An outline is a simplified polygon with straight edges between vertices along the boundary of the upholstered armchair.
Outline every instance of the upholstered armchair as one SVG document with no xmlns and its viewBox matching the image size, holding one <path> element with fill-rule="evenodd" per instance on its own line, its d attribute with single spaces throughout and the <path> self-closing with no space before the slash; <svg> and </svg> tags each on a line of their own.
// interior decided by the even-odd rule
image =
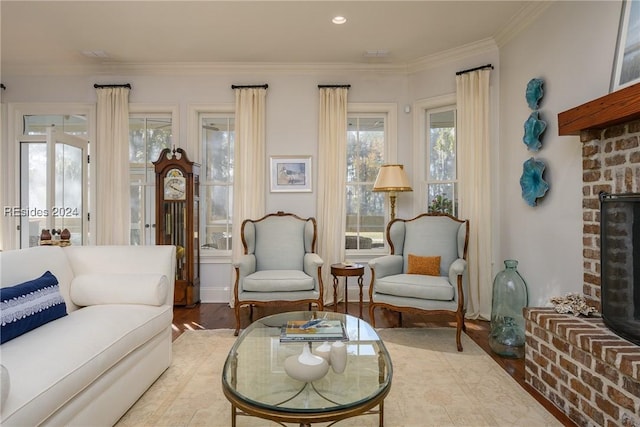
<svg viewBox="0 0 640 427">
<path fill-rule="evenodd" d="M 240 307 L 249 305 L 251 316 L 253 306 L 258 306 L 309 303 L 309 310 L 314 303 L 319 310 L 323 310 L 323 288 L 321 274 L 323 261 L 315 251 L 317 236 L 316 220 L 312 218 L 304 219 L 290 213 L 279 212 L 269 214 L 258 220 L 246 219 L 241 226 L 241 236 L 244 252 L 240 259 L 234 261 L 236 276 L 234 288 L 234 305 L 236 324 L 235 336 L 240 330 Z"/>
<path fill-rule="evenodd" d="M 461 332 L 465 329 L 464 318 L 466 310 L 465 297 L 468 288 L 467 269 L 467 253 L 469 229 L 469 223 L 445 214 L 423 214 L 409 220 L 395 219 L 387 225 L 387 240 L 390 246 L 390 254 L 368 261 L 372 272 L 369 290 L 371 323 L 375 327 L 374 309 L 378 307 L 383 307 L 400 313 L 400 323 L 402 320 L 402 312 L 437 314 L 450 314 L 455 316 L 457 326 L 456 341 L 458 351 L 462 351 Z"/>
</svg>

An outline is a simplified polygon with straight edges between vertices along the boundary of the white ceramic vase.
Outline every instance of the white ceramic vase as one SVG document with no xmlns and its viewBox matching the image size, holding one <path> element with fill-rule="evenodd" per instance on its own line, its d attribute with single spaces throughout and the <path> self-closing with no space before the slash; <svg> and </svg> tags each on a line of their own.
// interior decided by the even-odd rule
<svg viewBox="0 0 640 427">
<path fill-rule="evenodd" d="M 341 341 L 335 341 L 331 346 L 330 356 L 331 366 L 334 372 L 338 374 L 343 373 L 346 367 L 347 359 L 347 347 L 345 343 Z"/>
<path fill-rule="evenodd" d="M 290 377 L 303 382 L 313 382 L 325 376 L 329 368 L 328 362 L 322 357 L 312 354 L 308 345 L 304 344 L 302 353 L 298 355 L 294 355 L 287 358 L 284 363 L 284 370 Z"/>
<path fill-rule="evenodd" d="M 324 359 L 330 364 L 331 344 L 326 341 L 320 345 L 313 350 L 313 353 L 318 356 L 322 357 Z"/>
</svg>

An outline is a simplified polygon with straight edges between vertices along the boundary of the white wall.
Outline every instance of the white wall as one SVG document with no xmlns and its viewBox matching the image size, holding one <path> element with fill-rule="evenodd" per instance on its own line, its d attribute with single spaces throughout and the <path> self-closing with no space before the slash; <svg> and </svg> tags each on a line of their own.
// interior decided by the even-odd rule
<svg viewBox="0 0 640 427">
<path fill-rule="evenodd" d="M 552 3 L 535 22 L 500 49 L 500 156 L 497 167 L 501 174 L 499 208 L 501 217 L 499 261 L 506 259 L 519 260 L 518 270 L 527 282 L 531 307 L 547 305 L 549 297 L 570 292 L 582 292 L 582 165 L 581 144 L 578 136 L 558 137 L 557 114 L 608 93 L 616 42 L 620 10 L 620 2 L 560 2 Z M 522 142 L 523 124 L 530 114 L 524 95 L 527 82 L 533 78 L 544 78 L 544 94 L 539 109 L 547 125 L 539 152 L 529 152 Z M 547 164 L 544 177 L 551 187 L 535 208 L 529 207 L 521 197 L 520 179 L 523 161 L 533 156 Z"/>
</svg>

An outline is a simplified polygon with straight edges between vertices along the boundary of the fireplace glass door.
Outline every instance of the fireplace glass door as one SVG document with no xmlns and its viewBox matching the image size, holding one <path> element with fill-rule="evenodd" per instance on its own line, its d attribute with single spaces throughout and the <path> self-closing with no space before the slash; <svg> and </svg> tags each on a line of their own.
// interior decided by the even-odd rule
<svg viewBox="0 0 640 427">
<path fill-rule="evenodd" d="M 608 327 L 619 336 L 640 345 L 640 193 L 614 194 L 602 193 L 600 197 L 601 205 L 601 300 L 603 320 Z"/>
</svg>

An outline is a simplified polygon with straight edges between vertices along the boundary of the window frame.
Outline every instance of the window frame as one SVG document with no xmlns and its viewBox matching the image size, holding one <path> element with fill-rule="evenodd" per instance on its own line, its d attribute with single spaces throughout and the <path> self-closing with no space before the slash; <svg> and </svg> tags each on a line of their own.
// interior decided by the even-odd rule
<svg viewBox="0 0 640 427">
<path fill-rule="evenodd" d="M 457 110 L 457 102 L 456 93 L 417 100 L 413 103 L 413 147 L 415 152 L 413 167 L 413 182 L 416 183 L 413 188 L 413 196 L 414 216 L 428 211 L 427 196 L 428 196 L 427 187 L 429 172 L 429 167 L 427 162 L 429 158 L 428 145 L 428 137 L 429 133 L 428 124 L 426 117 L 427 112 L 433 110 L 448 107 L 452 107 Z M 456 147 L 456 162 L 458 159 L 457 153 L 460 151 Z M 455 182 L 459 183 L 457 177 Z"/>
<path fill-rule="evenodd" d="M 348 103 L 347 108 L 347 117 L 351 117 L 359 115 L 368 116 L 376 114 L 385 116 L 385 144 L 383 152 L 384 156 L 383 163 L 397 163 L 397 103 Z M 345 256 L 348 258 L 356 258 L 361 259 L 374 258 L 384 254 L 388 253 L 388 243 L 384 235 L 387 230 L 383 230 L 383 246 L 379 248 L 365 249 L 345 249 Z M 390 209 L 389 200 L 385 194 L 384 209 L 384 225 L 388 223 L 390 216 Z"/>
<path fill-rule="evenodd" d="M 45 170 L 45 201 L 42 207 L 48 213 L 44 213 L 44 224 L 40 223 L 41 229 L 58 230 L 68 228 L 71 232 L 71 243 L 75 245 L 84 245 L 89 239 L 89 210 L 88 197 L 89 177 L 88 173 L 89 163 L 89 142 L 85 135 L 79 136 L 64 132 L 58 133 L 58 128 L 53 126 L 46 128 L 46 134 L 25 134 L 20 138 L 21 162 L 20 168 L 21 180 L 21 202 L 29 197 L 30 186 L 28 177 L 21 175 L 32 165 L 27 146 L 44 148 L 46 161 L 38 166 Z M 66 204 L 67 186 L 66 174 L 58 175 L 61 167 L 63 172 L 68 161 L 81 165 L 81 171 L 79 175 L 81 185 L 79 198 L 80 212 Z M 29 236 L 28 232 L 23 234 L 24 226 L 31 228 L 29 223 L 32 213 L 21 217 L 20 240 L 20 248 L 26 248 L 38 245 L 37 238 L 38 234 Z M 33 208 L 29 201 L 25 205 L 21 204 L 22 209 L 26 206 Z M 59 195 L 63 198 L 63 202 L 57 202 Z M 72 179 L 69 183 L 72 188 L 74 183 Z M 74 153 L 80 156 L 72 156 Z M 64 158 L 60 159 L 61 154 Z"/>
<path fill-rule="evenodd" d="M 146 104 L 139 103 L 129 105 L 129 121 L 133 118 L 153 119 L 156 118 L 169 118 L 171 121 L 171 139 L 169 144 L 169 148 L 177 146 L 176 142 L 179 138 L 178 105 L 172 105 Z M 146 180 L 140 184 L 145 190 L 145 205 L 142 213 L 144 222 L 150 225 L 150 235 L 145 238 L 144 233 L 144 228 L 141 232 L 141 245 L 151 244 L 155 244 L 155 177 L 155 173 L 152 180 Z M 129 180 L 130 188 L 134 183 L 133 178 L 134 172 L 131 168 L 131 163 L 129 163 Z M 156 159 L 147 159 L 152 164 Z M 146 178 L 146 173 L 143 174 Z"/>
<path fill-rule="evenodd" d="M 204 248 L 202 245 L 207 239 L 207 225 L 206 220 L 209 216 L 207 211 L 206 197 L 207 193 L 206 189 L 209 187 L 225 187 L 233 193 L 233 180 L 223 182 L 209 181 L 206 176 L 206 171 L 204 147 L 201 140 L 201 152 L 202 156 L 200 182 L 200 200 L 201 210 L 200 214 L 201 222 L 200 229 L 201 239 L 201 251 L 211 256 L 218 257 L 232 257 L 232 249 L 208 248 Z M 235 114 L 227 112 L 225 113 L 218 113 L 204 112 L 199 114 L 199 126 L 201 129 L 201 137 L 202 139 L 202 124 L 204 120 L 211 119 L 217 119 L 226 120 L 228 125 L 229 120 L 233 120 L 233 132 L 235 141 Z M 232 217 L 225 224 L 227 230 L 231 232 L 233 228 Z M 236 239 L 236 244 L 241 244 L 240 240 Z M 231 205 L 233 197 L 228 201 Z M 231 211 L 233 206 L 227 206 Z"/>
<path fill-rule="evenodd" d="M 192 104 L 187 106 L 188 113 L 187 138 L 187 142 L 188 152 L 194 153 L 194 158 L 191 159 L 202 166 L 203 152 L 203 148 L 201 138 L 201 115 L 230 115 L 235 119 L 235 103 L 218 103 L 216 104 Z M 223 251 L 215 249 L 207 249 L 200 247 L 200 256 L 201 264 L 228 264 L 232 259 L 232 250 L 227 251 Z M 205 221 L 205 216 L 203 211 L 204 205 L 201 200 L 201 209 L 200 216 L 201 224 Z M 203 228 L 200 232 L 204 232 Z"/>
<path fill-rule="evenodd" d="M 425 111 L 425 131 L 428 132 L 429 137 L 425 139 L 424 143 L 426 147 L 426 160 L 431 161 L 432 154 L 431 147 L 431 141 L 430 137 L 432 125 L 431 117 L 435 114 L 446 112 L 453 112 L 454 118 L 453 126 L 454 134 L 455 175 L 454 179 L 444 180 L 436 180 L 431 175 L 431 163 L 426 168 L 426 172 L 423 185 L 424 185 L 426 194 L 430 194 L 428 190 L 430 186 L 443 185 L 453 185 L 452 198 L 452 208 L 450 214 L 457 217 L 459 203 L 458 186 L 458 155 L 457 132 L 457 110 L 455 105 L 449 105 L 438 108 L 430 108 Z M 426 211 L 429 211 L 430 202 L 429 197 L 426 201 Z"/>
</svg>

